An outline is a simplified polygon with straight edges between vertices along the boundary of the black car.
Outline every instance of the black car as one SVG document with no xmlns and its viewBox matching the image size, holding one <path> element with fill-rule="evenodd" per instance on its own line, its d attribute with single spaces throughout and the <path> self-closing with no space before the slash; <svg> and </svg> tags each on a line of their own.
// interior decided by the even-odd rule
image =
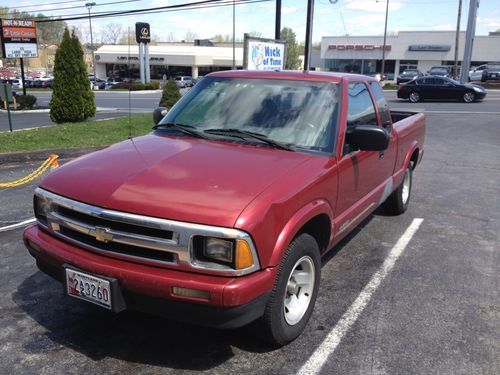
<svg viewBox="0 0 500 375">
<path fill-rule="evenodd" d="M 425 76 L 413 80 L 407 83 L 400 85 L 397 94 L 398 98 L 403 99 L 407 99 L 413 103 L 423 100 L 460 100 L 469 103 L 474 101 L 483 99 L 486 95 L 486 90 L 481 86 L 473 84 L 462 84 L 449 78 L 432 76 Z"/>
<path fill-rule="evenodd" d="M 397 78 L 397 84 L 408 82 L 416 78 L 423 76 L 423 73 L 417 69 L 407 69 L 409 70 L 404 70 Z"/>
<path fill-rule="evenodd" d="M 489 80 L 500 80 L 500 63 L 498 64 L 487 64 L 485 68 L 482 72 L 481 81 L 485 82 Z"/>
</svg>

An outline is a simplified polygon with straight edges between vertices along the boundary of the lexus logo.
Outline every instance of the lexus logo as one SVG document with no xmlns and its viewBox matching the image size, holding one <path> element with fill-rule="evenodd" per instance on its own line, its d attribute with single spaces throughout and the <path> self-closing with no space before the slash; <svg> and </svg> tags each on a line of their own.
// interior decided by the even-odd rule
<svg viewBox="0 0 500 375">
<path fill-rule="evenodd" d="M 93 236 L 98 241 L 106 243 L 113 240 L 113 236 L 110 232 L 110 228 L 99 227 L 95 227 L 95 229 L 89 231 L 89 235 Z"/>
</svg>

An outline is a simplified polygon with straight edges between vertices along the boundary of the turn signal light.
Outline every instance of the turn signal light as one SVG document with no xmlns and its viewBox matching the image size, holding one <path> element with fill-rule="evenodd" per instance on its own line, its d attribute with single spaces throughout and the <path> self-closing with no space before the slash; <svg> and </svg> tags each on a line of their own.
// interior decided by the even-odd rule
<svg viewBox="0 0 500 375">
<path fill-rule="evenodd" d="M 172 286 L 172 294 L 176 295 L 176 296 L 193 298 L 202 299 L 208 301 L 210 300 L 210 292 L 206 291 L 199 290 L 180 287 L 178 287 L 174 286 L 173 288 Z"/>
<path fill-rule="evenodd" d="M 239 239 L 236 242 L 235 268 L 238 270 L 243 269 L 250 267 L 254 264 L 254 261 L 251 249 L 248 243 L 245 240 Z"/>
</svg>

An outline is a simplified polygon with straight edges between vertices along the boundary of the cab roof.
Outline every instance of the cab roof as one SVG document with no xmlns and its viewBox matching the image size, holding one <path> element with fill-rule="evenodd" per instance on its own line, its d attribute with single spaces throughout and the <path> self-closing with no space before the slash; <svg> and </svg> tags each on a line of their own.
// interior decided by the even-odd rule
<svg viewBox="0 0 500 375">
<path fill-rule="evenodd" d="M 208 74 L 207 76 L 212 77 L 243 78 L 277 79 L 281 79 L 307 81 L 317 81 L 339 83 L 342 81 L 365 81 L 369 82 L 374 81 L 378 81 L 374 78 L 369 76 L 357 74 L 330 72 L 302 71 L 290 70 L 272 71 L 250 70 L 235 70 L 231 71 L 221 71 Z"/>
</svg>

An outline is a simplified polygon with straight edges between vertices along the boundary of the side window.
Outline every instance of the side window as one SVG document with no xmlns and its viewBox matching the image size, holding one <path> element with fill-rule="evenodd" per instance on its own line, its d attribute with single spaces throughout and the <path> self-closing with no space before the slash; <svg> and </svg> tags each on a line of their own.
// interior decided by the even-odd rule
<svg viewBox="0 0 500 375">
<path fill-rule="evenodd" d="M 387 102 L 384 96 L 383 90 L 378 82 L 372 81 L 370 84 L 372 89 L 378 110 L 381 116 L 381 120 L 383 125 L 391 123 L 391 116 Z"/>
<path fill-rule="evenodd" d="M 358 125 L 374 125 L 378 123 L 374 106 L 367 88 L 364 83 L 351 83 L 348 87 L 348 105 L 347 128 L 350 129 Z"/>
<path fill-rule="evenodd" d="M 375 109 L 370 95 L 366 85 L 363 83 L 350 83 L 348 87 L 348 105 L 346 137 L 344 147 L 344 154 L 354 151 L 356 148 L 350 144 L 350 132 L 358 125 L 375 125 L 378 123 Z"/>
<path fill-rule="evenodd" d="M 435 82 L 436 85 L 440 85 L 441 86 L 445 85 L 446 81 L 440 78 L 434 78 Z"/>
<path fill-rule="evenodd" d="M 424 77 L 423 84 L 429 85 L 431 85 L 435 84 L 435 78 L 429 77 L 425 78 Z"/>
</svg>

